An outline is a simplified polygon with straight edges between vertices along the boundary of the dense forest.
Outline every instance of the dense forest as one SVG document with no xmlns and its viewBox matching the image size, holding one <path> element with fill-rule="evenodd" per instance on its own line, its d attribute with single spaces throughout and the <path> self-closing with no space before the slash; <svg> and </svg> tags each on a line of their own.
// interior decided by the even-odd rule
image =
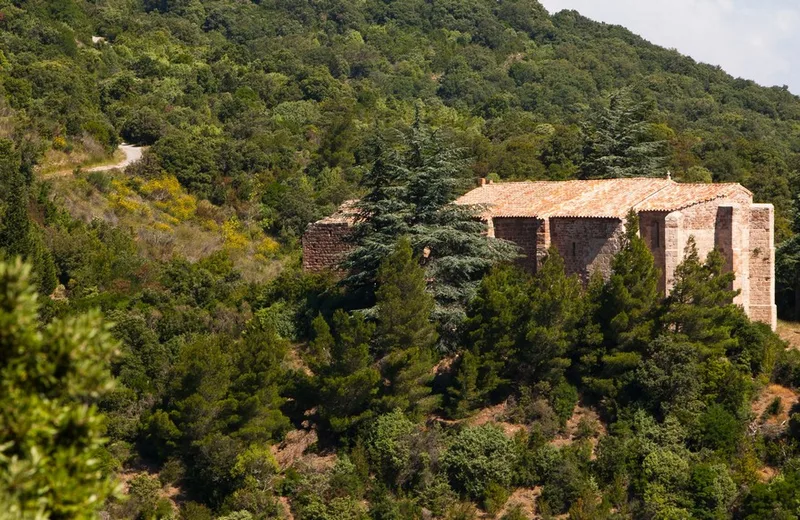
<svg viewBox="0 0 800 520">
<path fill-rule="evenodd" d="M 719 254 L 701 258 L 690 242 L 670 296 L 659 295 L 653 258 L 636 233 L 627 234 L 609 278 L 580 283 L 552 250 L 534 277 L 514 267 L 515 247 L 486 237 L 473 209 L 449 204 L 479 177 L 521 180 L 667 175 L 686 182 L 741 182 L 759 201 L 775 204 L 782 315 L 800 312 L 800 99 L 783 87 L 766 88 L 647 42 L 623 28 L 596 23 L 573 11 L 550 14 L 535 0 L 0 0 L 0 519 L 81 518 L 239 520 L 282 518 L 302 520 L 537 518 L 604 519 L 797 519 L 800 515 L 800 354 L 764 325 L 750 322 L 737 305 Z M 299 239 L 307 225 L 357 197 L 363 215 L 341 273 L 307 274 L 300 269 Z M 115 151 L 122 141 L 146 147 L 143 159 L 122 170 L 91 168 L 116 162 Z"/>
</svg>

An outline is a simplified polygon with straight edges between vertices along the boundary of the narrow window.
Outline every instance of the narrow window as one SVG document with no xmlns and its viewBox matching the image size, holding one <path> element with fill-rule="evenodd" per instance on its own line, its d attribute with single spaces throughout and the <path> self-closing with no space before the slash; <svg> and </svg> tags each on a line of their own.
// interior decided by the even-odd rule
<svg viewBox="0 0 800 520">
<path fill-rule="evenodd" d="M 655 224 L 654 222 L 654 243 L 655 247 L 660 247 L 660 227 L 657 221 Z"/>
<path fill-rule="evenodd" d="M 575 257 L 576 255 L 576 244 L 574 241 L 572 244 L 572 256 Z"/>
</svg>

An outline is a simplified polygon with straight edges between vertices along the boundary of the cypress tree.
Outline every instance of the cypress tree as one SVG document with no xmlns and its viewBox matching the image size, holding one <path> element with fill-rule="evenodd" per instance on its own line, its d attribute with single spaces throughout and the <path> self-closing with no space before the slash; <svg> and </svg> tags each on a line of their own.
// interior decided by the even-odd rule
<svg viewBox="0 0 800 520">
<path fill-rule="evenodd" d="M 432 408 L 433 403 L 430 398 L 433 361 L 433 348 L 437 340 L 437 333 L 430 318 L 434 305 L 433 299 L 425 290 L 425 273 L 413 255 L 410 241 L 403 237 L 397 243 L 392 254 L 385 259 L 378 272 L 379 287 L 376 294 L 377 335 L 376 342 L 383 357 L 380 362 L 382 375 L 387 384 L 383 390 L 381 400 L 383 408 L 388 411 L 399 409 L 420 416 Z"/>
</svg>

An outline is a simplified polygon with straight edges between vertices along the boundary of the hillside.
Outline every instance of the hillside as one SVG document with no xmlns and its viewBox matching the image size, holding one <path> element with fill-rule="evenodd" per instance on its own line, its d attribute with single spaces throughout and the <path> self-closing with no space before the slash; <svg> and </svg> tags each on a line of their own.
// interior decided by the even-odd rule
<svg viewBox="0 0 800 520">
<path fill-rule="evenodd" d="M 512 180 L 667 175 L 685 182 L 741 182 L 759 201 L 775 204 L 781 282 L 800 293 L 800 220 L 796 211 L 800 162 L 800 98 L 781 87 L 766 88 L 649 43 L 622 27 L 597 23 L 571 11 L 550 14 L 534 0 L 0 0 L 0 287 L 0 518 L 26 518 L 43 511 L 52 518 L 259 520 L 527 519 L 792 518 L 800 507 L 800 354 L 736 307 L 721 257 L 687 258 L 678 271 L 678 297 L 658 295 L 653 257 L 634 233 L 614 260 L 611 279 L 581 285 L 554 251 L 535 277 L 508 266 L 515 253 L 509 244 L 487 241 L 476 215 L 448 204 L 481 177 Z M 299 240 L 307 225 L 357 196 L 372 210 L 358 234 L 348 277 L 301 272 Z M 121 143 L 146 147 L 140 159 L 124 164 Z M 30 276 L 10 260 L 17 255 L 33 266 Z M 796 327 L 786 321 L 780 327 L 789 338 Z M 795 301 L 780 302 L 786 316 Z"/>
</svg>

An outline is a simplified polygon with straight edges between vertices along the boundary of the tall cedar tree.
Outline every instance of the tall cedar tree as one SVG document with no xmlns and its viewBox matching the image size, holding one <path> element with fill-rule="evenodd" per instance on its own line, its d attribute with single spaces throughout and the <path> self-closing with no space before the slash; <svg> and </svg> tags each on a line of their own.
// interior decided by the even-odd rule
<svg viewBox="0 0 800 520">
<path fill-rule="evenodd" d="M 615 397 L 621 388 L 627 385 L 647 345 L 654 338 L 655 312 L 659 300 L 658 287 L 658 273 L 651 253 L 638 233 L 639 228 L 638 217 L 632 210 L 626 218 L 626 228 L 621 251 L 613 258 L 611 278 L 604 285 L 599 295 L 601 303 L 597 309 L 599 323 L 603 333 L 603 348 L 582 360 L 592 374 L 584 380 L 599 396 Z"/>
<path fill-rule="evenodd" d="M 318 378 L 318 397 L 320 417 L 334 433 L 344 434 L 372 416 L 371 405 L 377 393 L 380 374 L 374 366 L 369 350 L 369 344 L 376 326 L 367 322 L 361 314 L 349 315 L 339 308 L 333 315 L 333 332 L 321 314 L 313 322 L 314 338 L 310 345 L 313 355 L 312 367 Z"/>
<path fill-rule="evenodd" d="M 450 403 L 450 413 L 455 416 L 463 416 L 467 411 L 487 403 L 490 396 L 497 390 L 506 387 L 515 376 L 519 353 L 526 348 L 526 337 L 531 308 L 530 297 L 532 290 L 531 277 L 519 268 L 509 265 L 502 265 L 494 268 L 482 281 L 473 300 L 470 304 L 464 334 L 465 351 L 458 359 L 454 383 L 448 391 Z"/>
<path fill-rule="evenodd" d="M 431 410 L 436 401 L 430 396 L 433 362 L 433 350 L 438 338 L 431 316 L 434 306 L 433 298 L 425 290 L 425 272 L 414 257 L 410 240 L 404 237 L 396 243 L 394 250 L 383 262 L 378 272 L 379 287 L 376 293 L 376 305 L 377 327 L 376 343 L 379 347 L 381 372 L 386 384 L 382 390 L 381 405 L 387 411 L 400 409 L 418 417 Z"/>
<path fill-rule="evenodd" d="M 462 151 L 454 148 L 439 134 L 424 126 L 418 119 L 396 147 L 383 146 L 373 168 L 364 176 L 363 184 L 369 191 L 356 205 L 355 211 L 357 220 L 352 236 L 355 246 L 342 265 L 350 273 L 343 282 L 352 289 L 367 291 L 366 302 L 377 283 L 377 268 L 396 242 L 401 236 L 408 235 L 415 255 L 422 258 L 429 290 L 436 300 L 433 315 L 439 325 L 444 343 L 451 346 L 455 343 L 457 331 L 465 318 L 465 306 L 474 295 L 480 280 L 493 264 L 516 257 L 516 248 L 511 243 L 486 237 L 486 224 L 478 218 L 480 208 L 451 203 L 469 184 Z"/>
<path fill-rule="evenodd" d="M 522 378 L 531 383 L 547 381 L 554 385 L 562 379 L 565 371 L 570 365 L 574 348 L 581 337 L 581 324 L 583 323 L 585 310 L 583 290 L 577 275 L 567 276 L 563 260 L 555 248 L 550 248 L 542 266 L 533 278 L 533 289 L 530 297 L 531 309 L 526 338 L 528 346 L 520 355 Z"/>
<path fill-rule="evenodd" d="M 587 142 L 582 173 L 582 178 L 607 178 L 649 176 L 661 176 L 666 162 L 667 143 L 654 137 L 650 120 L 654 110 L 652 103 L 634 101 L 628 89 L 616 92 L 611 96 L 608 107 L 601 110 L 587 130 Z"/>
<path fill-rule="evenodd" d="M 99 398 L 109 393 L 113 383 L 109 368 L 117 346 L 98 311 L 54 321 L 42 328 L 38 318 L 39 304 L 30 280 L 30 268 L 19 263 L 13 264 L 0 263 L 0 483 L 0 518 L 92 518 L 114 487 L 103 466 L 97 462 L 103 459 L 106 427 L 96 405 Z"/>
<path fill-rule="evenodd" d="M 676 269 L 674 285 L 665 303 L 664 311 L 661 321 L 665 329 L 705 348 L 707 355 L 721 356 L 736 344 L 736 339 L 732 337 L 732 329 L 737 325 L 738 309 L 732 305 L 733 299 L 739 292 L 731 288 L 736 275 L 731 272 L 724 272 L 724 260 L 718 250 L 713 250 L 708 254 L 705 263 L 700 261 L 694 237 L 690 237 L 686 246 L 684 259 Z"/>
</svg>

